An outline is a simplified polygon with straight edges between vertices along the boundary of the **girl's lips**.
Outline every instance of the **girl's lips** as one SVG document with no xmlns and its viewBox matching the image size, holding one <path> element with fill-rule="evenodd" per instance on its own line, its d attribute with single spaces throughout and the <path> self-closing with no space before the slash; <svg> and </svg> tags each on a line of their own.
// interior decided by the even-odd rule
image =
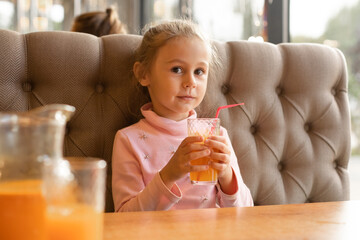
<svg viewBox="0 0 360 240">
<path fill-rule="evenodd" d="M 195 98 L 191 96 L 178 96 L 178 98 L 185 100 L 192 100 Z"/>
</svg>

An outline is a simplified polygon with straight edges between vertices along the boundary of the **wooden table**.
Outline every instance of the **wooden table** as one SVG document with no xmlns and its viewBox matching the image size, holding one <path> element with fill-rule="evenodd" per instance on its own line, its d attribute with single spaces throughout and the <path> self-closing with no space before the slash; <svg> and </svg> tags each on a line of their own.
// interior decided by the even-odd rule
<svg viewBox="0 0 360 240">
<path fill-rule="evenodd" d="M 104 240 L 115 240 L 119 239 L 130 240 L 137 239 L 156 240 L 179 239 L 183 240 L 188 239 L 205 240 L 214 239 L 218 240 L 237 239 L 329 239 L 360 239 L 360 201 L 345 201 L 343 202 L 333 202 L 264 206 L 237 208 L 209 209 L 183 210 L 150 212 L 106 213 L 105 218 Z"/>
</svg>

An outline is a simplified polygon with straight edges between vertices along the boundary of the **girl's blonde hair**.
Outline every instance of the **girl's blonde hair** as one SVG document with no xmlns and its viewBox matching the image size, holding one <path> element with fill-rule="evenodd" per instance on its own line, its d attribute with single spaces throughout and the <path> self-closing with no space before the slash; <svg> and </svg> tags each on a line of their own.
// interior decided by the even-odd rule
<svg viewBox="0 0 360 240">
<path fill-rule="evenodd" d="M 211 58 L 210 65 L 210 72 L 213 64 L 217 64 L 217 56 L 215 47 L 211 43 L 209 39 L 201 32 L 197 24 L 189 20 L 178 19 L 160 23 L 156 25 L 150 24 L 145 26 L 142 32 L 143 34 L 143 38 L 141 43 L 135 53 L 135 61 L 140 62 L 142 66 L 140 76 L 148 72 L 155 57 L 157 50 L 161 47 L 166 44 L 168 40 L 179 37 L 185 37 L 189 38 L 196 37 L 203 41 L 206 45 L 210 54 Z"/>
</svg>

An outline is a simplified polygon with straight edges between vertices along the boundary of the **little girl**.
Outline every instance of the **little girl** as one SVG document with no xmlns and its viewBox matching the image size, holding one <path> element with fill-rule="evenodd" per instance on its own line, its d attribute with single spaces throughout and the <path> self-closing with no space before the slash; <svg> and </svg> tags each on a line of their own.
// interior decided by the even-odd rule
<svg viewBox="0 0 360 240">
<path fill-rule="evenodd" d="M 242 179 L 235 154 L 231 144 L 226 130 L 222 127 L 220 136 L 209 136 L 204 145 L 198 144 L 203 141 L 201 136 L 187 136 L 187 118 L 197 118 L 195 109 L 203 100 L 206 90 L 209 70 L 215 59 L 215 53 L 210 43 L 199 31 L 196 25 L 187 20 L 175 20 L 152 27 L 145 33 L 142 42 L 137 51 L 136 61 L 133 67 L 134 76 L 141 86 L 146 87 L 152 101 L 142 106 L 141 111 L 144 118 L 135 124 L 118 131 L 114 140 L 112 164 L 112 187 L 115 211 L 146 211 L 176 209 L 248 206 L 253 206 L 253 201 L 249 190 L 245 185 Z M 210 166 L 218 171 L 218 185 L 192 185 L 189 178 L 189 172 L 207 170 Z M 191 165 L 189 161 L 207 156 L 213 160 L 207 165 Z"/>
</svg>

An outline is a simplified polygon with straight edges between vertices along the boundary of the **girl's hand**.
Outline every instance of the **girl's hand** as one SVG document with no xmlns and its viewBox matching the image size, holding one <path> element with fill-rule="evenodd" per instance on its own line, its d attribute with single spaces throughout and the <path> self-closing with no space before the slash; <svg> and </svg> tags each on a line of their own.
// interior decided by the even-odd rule
<svg viewBox="0 0 360 240">
<path fill-rule="evenodd" d="M 203 140 L 202 136 L 190 136 L 185 138 L 182 142 L 173 156 L 165 167 L 160 171 L 160 175 L 165 185 L 170 189 L 176 181 L 182 178 L 190 172 L 197 171 L 205 171 L 210 167 L 207 165 L 191 165 L 190 161 L 210 155 L 211 151 L 210 149 L 202 144 L 200 144 Z"/>
<path fill-rule="evenodd" d="M 230 164 L 230 159 L 231 151 L 229 146 L 224 136 L 209 136 L 203 145 L 212 149 L 210 156 L 211 159 L 210 166 L 218 171 L 218 180 L 220 185 L 223 192 L 230 195 L 234 194 L 237 190 L 237 186 L 236 179 L 233 175 L 232 168 Z"/>
</svg>

